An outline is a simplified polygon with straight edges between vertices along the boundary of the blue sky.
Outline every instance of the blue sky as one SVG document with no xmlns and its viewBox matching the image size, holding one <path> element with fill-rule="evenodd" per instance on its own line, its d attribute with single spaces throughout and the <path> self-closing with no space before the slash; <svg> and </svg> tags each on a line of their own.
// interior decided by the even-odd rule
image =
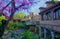
<svg viewBox="0 0 60 39">
<path fill-rule="evenodd" d="M 33 13 L 38 14 L 40 12 L 39 7 L 45 7 L 46 6 L 45 3 L 46 1 L 50 1 L 48 0 L 34 0 L 37 1 L 41 1 L 39 2 L 38 3 L 31 6 L 30 6 L 28 10 L 29 12 L 28 12 L 25 10 L 21 10 L 17 11 L 17 13 L 20 12 L 27 14 L 29 14 L 30 11 L 31 12 L 35 12 Z M 0 0 L 0 1 L 4 1 L 7 2 L 7 0 Z M 8 4 L 9 2 L 10 1 L 12 0 L 8 0 Z M 7 3 L 6 2 L 6 4 L 7 4 Z"/>
<path fill-rule="evenodd" d="M 41 1 L 39 2 L 38 3 L 33 5 L 28 8 L 28 12 L 29 11 L 28 13 L 27 10 L 19 10 L 15 13 L 24 13 L 28 15 L 29 13 L 30 12 L 35 12 L 33 13 L 38 14 L 40 12 L 39 7 L 45 7 L 46 6 L 45 3 L 47 1 L 52 1 L 50 0 L 34 0 L 36 1 Z M 12 0 L 0 0 L 0 2 L 2 1 L 6 2 L 5 3 L 6 6 L 9 2 L 10 1 Z M 8 15 L 10 15 L 9 12 L 8 13 L 7 11 Z M 16 4 L 17 7 L 19 4 Z M 21 1 L 23 0 L 19 0 Z M 59 1 L 60 1 L 60 0 L 57 0 Z M 10 5 L 11 7 L 11 4 Z M 20 7 L 20 9 L 21 9 L 21 8 Z M 32 0 L 32 1 L 33 1 L 33 0 Z"/>
<path fill-rule="evenodd" d="M 40 12 L 39 7 L 45 7 L 46 6 L 45 3 L 46 1 L 50 1 L 48 0 L 40 0 L 40 2 L 39 3 L 32 6 L 31 7 L 29 11 L 31 12 L 35 12 L 33 13 L 38 14 Z"/>
<path fill-rule="evenodd" d="M 38 4 L 34 5 L 30 8 L 30 11 L 36 13 L 34 14 L 38 14 L 40 12 L 39 7 L 46 7 L 46 6 L 45 2 L 48 1 L 52 1 L 50 0 L 40 0 L 40 2 Z M 59 1 L 60 1 L 60 0 L 56 0 Z"/>
<path fill-rule="evenodd" d="M 38 1 L 40 1 L 40 2 L 38 2 L 38 3 L 31 6 L 28 10 L 29 12 L 25 11 L 25 10 L 19 11 L 22 12 L 26 14 L 29 15 L 30 12 L 34 12 L 35 14 L 38 14 L 40 12 L 39 7 L 45 7 L 46 5 L 45 4 L 45 2 L 50 0 L 38 0 Z M 36 0 L 37 1 L 37 0 Z"/>
</svg>

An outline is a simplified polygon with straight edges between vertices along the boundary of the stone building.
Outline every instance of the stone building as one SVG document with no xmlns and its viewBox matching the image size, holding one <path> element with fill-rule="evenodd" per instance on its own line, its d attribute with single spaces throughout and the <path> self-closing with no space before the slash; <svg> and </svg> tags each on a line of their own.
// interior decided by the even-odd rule
<svg viewBox="0 0 60 39">
<path fill-rule="evenodd" d="M 39 32 L 40 36 L 39 34 L 40 38 L 40 39 L 44 38 L 42 39 L 60 39 L 60 2 L 57 2 L 55 3 L 51 1 L 47 1 L 46 4 L 47 5 L 44 9 L 44 11 L 42 8 L 38 8 L 41 10 L 39 14 L 41 19 L 40 22 L 39 28 Z"/>
</svg>

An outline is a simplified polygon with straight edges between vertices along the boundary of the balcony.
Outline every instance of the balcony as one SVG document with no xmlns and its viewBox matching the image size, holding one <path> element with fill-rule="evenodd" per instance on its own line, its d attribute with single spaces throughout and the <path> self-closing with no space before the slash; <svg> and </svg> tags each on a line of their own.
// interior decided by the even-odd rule
<svg viewBox="0 0 60 39">
<path fill-rule="evenodd" d="M 60 20 L 51 20 L 53 21 L 49 20 L 51 21 L 40 21 L 40 25 L 43 25 L 40 27 L 43 27 L 51 30 L 58 31 L 60 32 Z"/>
</svg>

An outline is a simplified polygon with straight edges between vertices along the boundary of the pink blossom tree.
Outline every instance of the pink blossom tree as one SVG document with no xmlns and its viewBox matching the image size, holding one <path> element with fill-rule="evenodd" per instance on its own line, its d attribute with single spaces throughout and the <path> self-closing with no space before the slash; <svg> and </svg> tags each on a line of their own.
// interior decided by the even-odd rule
<svg viewBox="0 0 60 39">
<path fill-rule="evenodd" d="M 38 3 L 39 2 L 41 1 L 29 0 L 15 0 L 15 7 L 17 8 L 18 6 L 18 9 L 26 10 L 30 9 L 28 8 L 31 7 L 33 5 Z M 0 0 L 0 7 L 1 9 L 7 5 L 7 2 L 10 2 L 10 0 L 6 1 L 8 0 Z M 10 4 L 7 8 L 4 9 L 6 10 L 10 13 L 11 8 L 12 8 Z M 23 7 L 19 7 L 19 5 L 23 5 L 21 4 L 25 5 Z M 5 14 L 5 17 L 8 18 L 7 14 Z M 6 12 L 5 11 L 5 13 L 6 13 Z"/>
</svg>

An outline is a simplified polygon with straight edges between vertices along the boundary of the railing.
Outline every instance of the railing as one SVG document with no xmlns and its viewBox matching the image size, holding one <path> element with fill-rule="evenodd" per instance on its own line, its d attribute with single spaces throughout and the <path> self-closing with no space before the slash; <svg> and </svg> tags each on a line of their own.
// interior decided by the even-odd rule
<svg viewBox="0 0 60 39">
<path fill-rule="evenodd" d="M 53 20 L 51 21 L 40 21 L 40 27 L 42 27 L 47 28 L 47 29 L 56 31 L 60 32 L 60 20 Z"/>
<path fill-rule="evenodd" d="M 40 24 L 44 24 L 55 25 L 60 25 L 60 20 L 50 20 L 48 21 L 40 21 Z"/>
</svg>

